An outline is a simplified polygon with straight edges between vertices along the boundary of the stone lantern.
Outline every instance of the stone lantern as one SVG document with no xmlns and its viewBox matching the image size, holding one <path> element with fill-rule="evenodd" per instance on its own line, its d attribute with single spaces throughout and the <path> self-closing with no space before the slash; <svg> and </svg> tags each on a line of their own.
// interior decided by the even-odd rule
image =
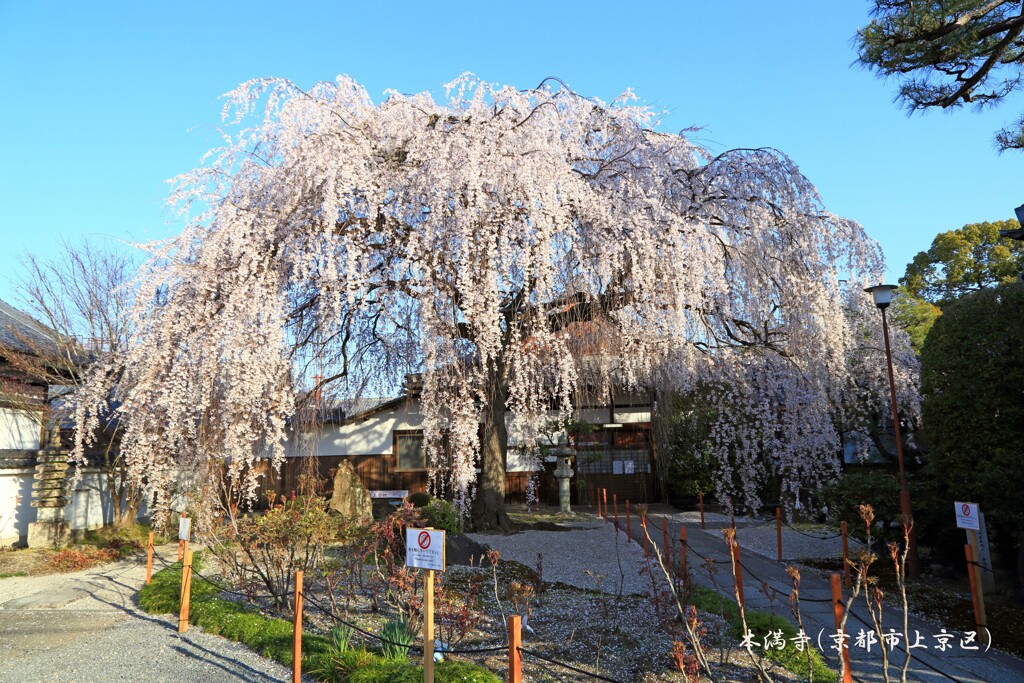
<svg viewBox="0 0 1024 683">
<path fill-rule="evenodd" d="M 563 434 L 559 436 L 558 445 L 550 450 L 549 458 L 555 458 L 557 465 L 553 473 L 558 481 L 560 513 L 571 513 L 570 501 L 571 497 L 570 481 L 574 473 L 571 467 L 571 459 L 576 456 L 576 451 L 568 445 L 566 436 Z"/>
</svg>

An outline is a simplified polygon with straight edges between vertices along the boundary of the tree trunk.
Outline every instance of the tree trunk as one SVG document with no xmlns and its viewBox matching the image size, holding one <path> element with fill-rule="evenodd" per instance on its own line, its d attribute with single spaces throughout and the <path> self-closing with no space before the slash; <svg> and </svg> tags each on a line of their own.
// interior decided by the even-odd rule
<svg viewBox="0 0 1024 683">
<path fill-rule="evenodd" d="M 491 389 L 488 402 L 484 409 L 481 445 L 481 471 L 479 476 L 477 493 L 473 504 L 472 519 L 476 531 L 496 529 L 511 531 L 511 523 L 505 511 L 504 502 L 506 487 L 506 460 L 508 437 L 505 420 L 508 389 L 502 366 L 491 372 L 490 380 Z"/>
</svg>

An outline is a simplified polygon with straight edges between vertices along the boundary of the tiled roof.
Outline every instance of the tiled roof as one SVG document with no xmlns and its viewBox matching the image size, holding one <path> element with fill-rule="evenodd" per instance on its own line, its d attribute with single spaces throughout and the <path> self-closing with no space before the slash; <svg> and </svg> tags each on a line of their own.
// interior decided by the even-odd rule
<svg viewBox="0 0 1024 683">
<path fill-rule="evenodd" d="M 52 331 L 31 317 L 0 300 L 0 351 L 8 349 L 24 353 L 30 353 L 39 348 L 52 345 Z"/>
</svg>

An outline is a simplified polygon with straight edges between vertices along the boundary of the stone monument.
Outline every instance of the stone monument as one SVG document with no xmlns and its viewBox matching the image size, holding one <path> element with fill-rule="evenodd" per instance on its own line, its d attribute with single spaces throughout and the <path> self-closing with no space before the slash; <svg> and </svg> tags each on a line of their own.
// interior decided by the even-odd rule
<svg viewBox="0 0 1024 683">
<path fill-rule="evenodd" d="M 43 450 L 38 456 L 32 491 L 31 506 L 37 509 L 37 520 L 28 525 L 27 542 L 29 547 L 61 547 L 68 543 L 70 536 L 69 524 L 65 521 L 64 510 L 68 503 L 66 477 L 69 466 L 67 452 Z"/>
</svg>

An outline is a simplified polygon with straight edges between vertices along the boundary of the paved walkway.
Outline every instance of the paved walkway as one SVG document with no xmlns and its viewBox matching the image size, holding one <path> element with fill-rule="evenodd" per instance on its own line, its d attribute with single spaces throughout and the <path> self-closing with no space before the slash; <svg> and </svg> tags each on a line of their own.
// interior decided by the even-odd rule
<svg viewBox="0 0 1024 683">
<path fill-rule="evenodd" d="M 145 560 L 132 559 L 72 574 L 0 579 L 0 683 L 34 681 L 77 683 L 108 681 L 130 681 L 134 683 L 227 681 L 266 683 L 291 680 L 290 671 L 238 644 L 191 627 L 185 635 L 177 634 L 177 617 L 147 615 L 134 604 L 134 597 L 145 581 Z M 161 555 L 169 561 L 175 559 L 176 545 L 161 547 Z"/>
<path fill-rule="evenodd" d="M 914 649 L 907 680 L 928 683 L 1007 683 L 1024 681 L 1024 661 L 994 650 L 972 652 L 961 649 L 959 632 L 949 642 L 952 647 L 943 652 L 935 649 L 942 629 L 913 616 L 909 621 L 909 633 L 919 632 L 928 649 Z M 714 589 L 707 572 L 699 570 L 700 557 L 714 558 L 720 564 L 716 580 L 722 592 L 732 597 L 734 589 L 730 561 L 721 530 L 730 524 L 723 516 L 708 516 L 706 532 L 701 530 L 698 516 L 686 513 L 653 512 L 649 516 L 652 539 L 662 544 L 661 519 L 666 519 L 673 544 L 673 559 L 677 561 L 680 544 L 680 527 L 686 525 L 691 571 L 698 584 Z M 749 609 L 770 611 L 769 598 L 757 589 L 764 580 L 778 592 L 775 602 L 775 613 L 789 615 L 788 595 L 793 585 L 785 570 L 785 564 L 753 552 L 743 552 L 744 527 L 762 526 L 765 522 L 736 519 L 737 536 L 741 549 L 745 602 Z M 838 669 L 838 661 L 829 636 L 835 632 L 830 583 L 816 572 L 804 571 L 801 577 L 801 610 L 807 634 L 816 642 L 819 635 L 829 663 Z M 870 619 L 861 595 L 855 602 L 847 623 L 854 680 L 868 683 L 883 682 L 881 659 L 876 645 L 870 652 L 855 646 L 854 640 L 861 629 L 870 630 Z M 886 631 L 891 627 L 902 633 L 902 614 L 886 608 L 882 624 Z M 899 680 L 899 667 L 905 662 L 901 645 L 891 654 L 890 673 L 894 680 Z M 643 539 L 637 524 L 633 525 L 633 537 Z M 994 637 L 998 646 L 998 632 Z"/>
</svg>

